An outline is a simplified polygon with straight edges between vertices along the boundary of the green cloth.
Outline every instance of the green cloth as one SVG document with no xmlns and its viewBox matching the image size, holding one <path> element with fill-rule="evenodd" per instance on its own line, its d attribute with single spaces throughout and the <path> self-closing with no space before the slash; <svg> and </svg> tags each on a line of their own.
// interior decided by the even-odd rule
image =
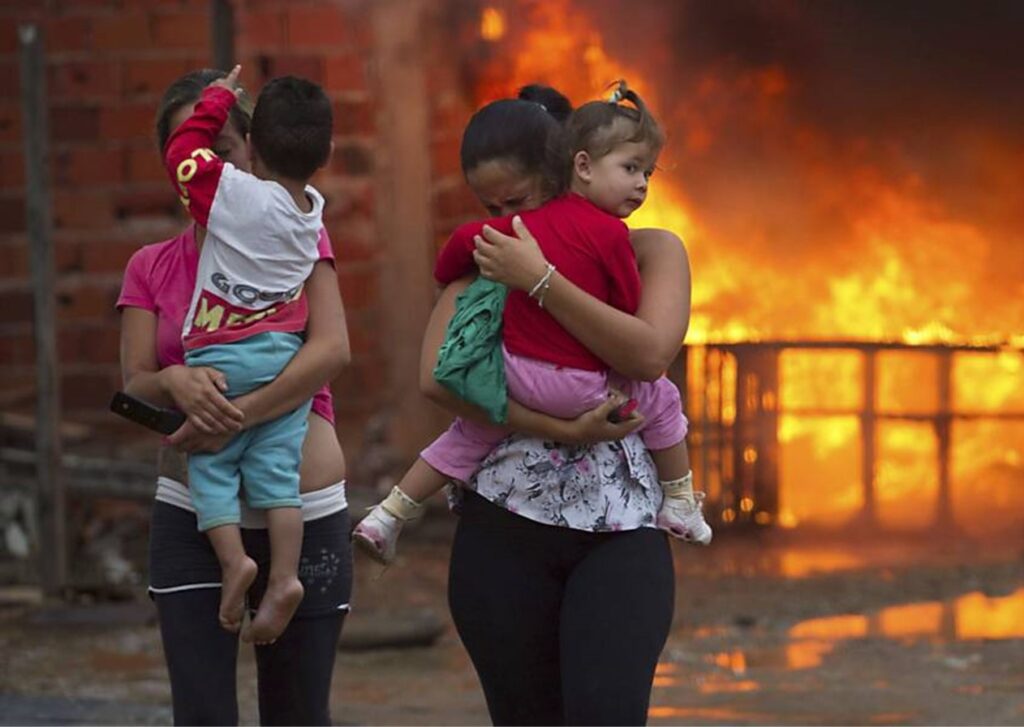
<svg viewBox="0 0 1024 727">
<path fill-rule="evenodd" d="M 457 297 L 454 314 L 447 328 L 445 339 L 438 353 L 438 361 L 433 373 L 439 383 L 461 398 L 484 409 L 494 423 L 502 424 L 507 421 L 508 397 L 502 350 L 502 317 L 508 289 L 502 284 L 480 277 Z"/>
</svg>

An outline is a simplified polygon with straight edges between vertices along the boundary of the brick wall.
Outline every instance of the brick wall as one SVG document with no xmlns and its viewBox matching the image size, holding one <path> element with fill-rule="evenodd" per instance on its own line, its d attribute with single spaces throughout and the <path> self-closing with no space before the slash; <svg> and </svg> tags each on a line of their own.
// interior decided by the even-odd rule
<svg viewBox="0 0 1024 727">
<path fill-rule="evenodd" d="M 164 177 L 151 131 L 155 107 L 164 88 L 182 73 L 211 64 L 211 20 L 208 0 L 42 0 L 26 3 L 0 1 L 0 409 L 32 412 L 34 379 L 30 281 L 27 250 L 16 28 L 21 21 L 37 21 L 44 32 L 50 112 L 51 179 L 58 287 L 57 313 L 65 417 L 106 426 L 113 423 L 104 406 L 118 384 L 118 316 L 113 308 L 125 263 L 138 246 L 174 235 L 187 223 Z M 254 94 L 268 78 L 289 72 L 321 82 L 335 103 L 335 152 L 330 167 L 315 180 L 327 199 L 325 222 L 334 244 L 355 359 L 333 385 L 345 448 L 357 456 L 361 430 L 370 414 L 393 405 L 388 372 L 397 342 L 382 338 L 388 319 L 405 314 L 402 300 L 383 289 L 383 273 L 398 262 L 379 234 L 382 209 L 378 209 L 381 150 L 389 143 L 380 130 L 382 98 L 401 112 L 401 100 L 390 97 L 375 73 L 375 35 L 385 31 L 372 15 L 381 7 L 370 0 L 238 0 L 235 4 L 235 56 L 243 66 L 243 82 Z M 429 108 L 424 152 L 431 168 L 430 214 L 424 239 L 427 247 L 440 245 L 455 225 L 482 212 L 464 185 L 458 163 L 458 140 L 471 112 L 471 95 L 458 56 L 451 51 L 470 3 L 459 0 L 448 3 L 422 2 L 422 51 L 430 66 L 426 79 Z M 401 342 L 418 350 L 419 340 Z"/>
</svg>

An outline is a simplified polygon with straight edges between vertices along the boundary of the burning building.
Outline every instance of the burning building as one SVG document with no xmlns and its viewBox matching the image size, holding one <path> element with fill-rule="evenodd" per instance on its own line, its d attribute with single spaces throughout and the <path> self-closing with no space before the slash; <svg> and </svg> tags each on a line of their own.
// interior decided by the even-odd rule
<svg viewBox="0 0 1024 727">
<path fill-rule="evenodd" d="M 341 432 L 356 459 L 364 422 L 377 410 L 392 412 L 391 441 L 409 456 L 442 424 L 416 394 L 417 347 L 433 294 L 430 271 L 433 254 L 454 226 L 484 213 L 466 190 L 457 162 L 460 133 L 472 110 L 529 82 L 551 83 L 577 103 L 599 96 L 610 82 L 624 77 L 644 96 L 669 134 L 647 203 L 628 224 L 669 228 L 684 238 L 693 270 L 693 313 L 684 354 L 671 374 L 685 390 L 695 470 L 719 522 L 825 527 L 865 523 L 896 528 L 951 527 L 975 534 L 1006 529 L 1019 535 L 1024 519 L 1024 187 L 1024 97 L 1020 95 L 1019 4 L 992 2 L 979 9 L 956 3 L 733 2 L 573 0 L 242 0 L 212 4 L 230 11 L 211 24 L 207 2 L 48 2 L 37 9 L 2 11 L 6 29 L 24 18 L 40 19 L 49 41 L 59 313 L 67 410 L 88 419 L 116 383 L 116 319 L 111 312 L 120 269 L 135 246 L 170 235 L 181 224 L 149 139 L 148 124 L 162 85 L 190 67 L 209 65 L 209 47 L 229 48 L 254 88 L 273 75 L 297 73 L 322 83 L 336 101 L 338 154 L 322 178 L 356 361 L 336 384 Z M 27 266 L 19 224 L 18 122 L 9 97 L 0 117 L 3 146 L 5 401 L 24 406 L 31 376 L 25 305 Z"/>
</svg>

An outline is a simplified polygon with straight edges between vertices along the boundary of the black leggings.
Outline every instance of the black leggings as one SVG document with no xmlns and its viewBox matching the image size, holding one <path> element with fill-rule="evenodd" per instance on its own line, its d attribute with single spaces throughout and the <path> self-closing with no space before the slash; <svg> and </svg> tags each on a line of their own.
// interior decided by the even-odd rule
<svg viewBox="0 0 1024 727">
<path fill-rule="evenodd" d="M 674 602 L 674 575 L 670 548 L 665 533 L 648 528 L 612 533 L 592 533 L 534 523 L 467 491 L 453 543 L 449 580 L 449 601 L 453 620 L 478 673 L 494 725 L 645 725 L 655 667 L 671 626 Z"/>
<path fill-rule="evenodd" d="M 153 509 L 150 552 L 150 574 L 171 685 L 175 725 L 227 725 L 239 723 L 236 684 L 238 637 L 221 629 L 218 620 L 220 587 L 188 587 L 219 582 L 219 566 L 206 537 L 197 531 L 195 514 L 158 501 Z M 273 645 L 255 647 L 261 725 L 330 725 L 329 696 L 337 643 L 350 598 L 352 577 L 348 513 L 344 511 L 305 523 L 299 576 L 307 592 L 293 620 Z M 256 560 L 263 575 L 269 566 L 269 548 L 266 530 L 244 530 L 243 536 L 248 554 Z M 255 609 L 265 587 L 265 576 L 258 577 L 249 593 L 250 607 Z"/>
</svg>

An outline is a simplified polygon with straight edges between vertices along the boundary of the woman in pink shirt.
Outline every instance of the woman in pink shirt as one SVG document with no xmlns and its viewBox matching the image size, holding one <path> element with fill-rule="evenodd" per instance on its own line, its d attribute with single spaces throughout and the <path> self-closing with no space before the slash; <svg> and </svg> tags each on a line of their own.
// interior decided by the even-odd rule
<svg viewBox="0 0 1024 727">
<path fill-rule="evenodd" d="M 196 527 L 196 517 L 187 486 L 187 453 L 219 450 L 237 431 L 274 418 L 313 397 L 308 430 L 303 447 L 300 485 L 304 530 L 300 576 L 306 594 L 292 622 L 274 644 L 256 647 L 261 724 L 330 724 L 329 695 L 337 640 L 349 605 L 352 578 L 344 457 L 335 433 L 333 404 L 327 384 L 349 359 L 349 345 L 330 241 L 321 231 L 320 258 L 306 284 L 309 312 L 305 343 L 277 380 L 231 402 L 223 394 L 227 383 L 216 369 L 185 366 L 181 332 L 194 287 L 205 229 L 192 225 L 175 238 L 143 247 L 128 261 L 118 308 L 122 311 L 121 360 L 125 391 L 147 401 L 180 409 L 189 419 L 162 447 L 150 539 L 150 592 L 156 603 L 170 678 L 175 724 L 233 724 L 239 722 L 235 681 L 239 637 L 219 627 L 220 567 L 207 538 Z M 203 88 L 224 73 L 208 70 L 189 73 L 167 88 L 158 112 L 156 130 L 161 150 L 171 131 L 188 118 Z M 242 524 L 246 550 L 260 565 L 260 575 L 249 592 L 249 610 L 255 610 L 265 590 L 269 545 L 265 520 L 260 513 L 243 511 Z M 252 107 L 238 103 L 212 150 L 241 169 L 249 169 L 245 138 Z"/>
</svg>

